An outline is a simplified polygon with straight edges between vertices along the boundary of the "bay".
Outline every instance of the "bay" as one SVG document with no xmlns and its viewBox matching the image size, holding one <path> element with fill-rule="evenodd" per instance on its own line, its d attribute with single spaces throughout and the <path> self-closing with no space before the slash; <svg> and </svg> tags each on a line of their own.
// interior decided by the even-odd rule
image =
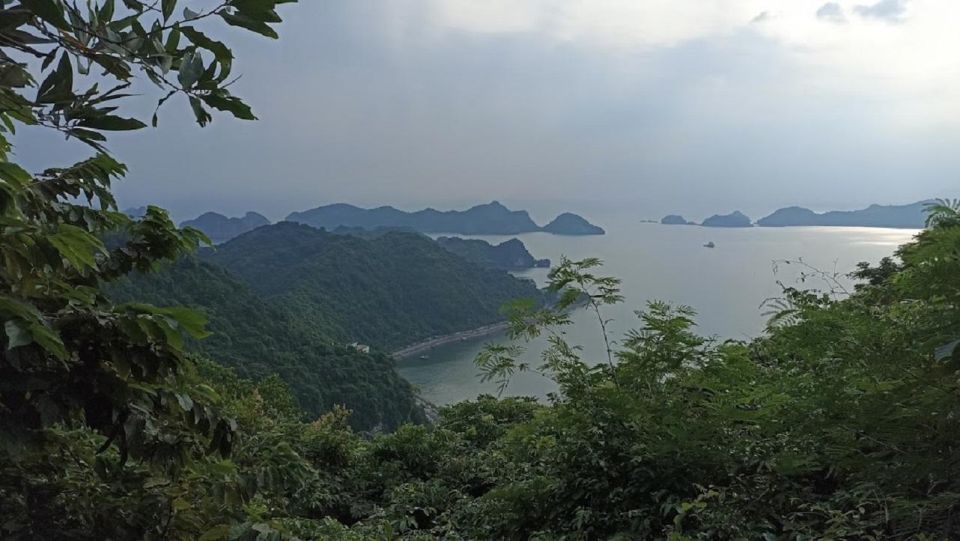
<svg viewBox="0 0 960 541">
<path fill-rule="evenodd" d="M 782 285 L 825 289 L 829 284 L 805 275 L 806 265 L 830 273 L 847 274 L 861 261 L 875 263 L 915 235 L 916 230 L 836 227 L 747 228 L 727 229 L 642 223 L 629 217 L 602 224 L 607 230 L 607 235 L 579 237 L 534 233 L 511 236 L 474 236 L 494 243 L 518 237 L 536 258 L 549 258 L 556 264 L 563 256 L 573 259 L 598 256 L 605 262 L 600 274 L 620 277 L 625 303 L 606 309 L 602 316 L 610 320 L 608 331 L 615 344 L 629 330 L 640 326 L 635 311 L 643 309 L 649 300 L 661 300 L 690 306 L 697 310 L 697 329 L 702 335 L 746 340 L 762 333 L 768 318 L 764 301 L 781 295 Z M 425 358 L 399 361 L 399 372 L 418 388 L 425 399 L 439 405 L 470 399 L 484 393 L 497 394 L 495 382 L 481 382 L 473 360 L 486 343 L 509 343 L 503 333 L 436 347 Z M 582 347 L 584 358 L 595 363 L 605 359 L 605 349 L 596 314 L 585 308 L 572 313 L 574 324 L 566 329 L 567 341 Z M 543 397 L 556 388 L 552 381 L 533 373 L 515 375 L 504 394 Z M 528 344 L 520 360 L 537 366 L 546 341 L 539 339 Z M 533 269 L 516 273 L 541 285 L 546 282 L 547 269 Z M 853 282 L 841 275 L 841 285 L 850 288 Z M 713 241 L 715 248 L 703 247 Z"/>
</svg>

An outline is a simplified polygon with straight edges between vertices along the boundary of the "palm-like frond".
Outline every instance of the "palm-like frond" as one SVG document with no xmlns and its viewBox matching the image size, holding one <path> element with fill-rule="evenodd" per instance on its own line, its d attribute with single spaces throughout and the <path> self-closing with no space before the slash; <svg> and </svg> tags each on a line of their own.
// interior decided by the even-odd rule
<svg viewBox="0 0 960 541">
<path fill-rule="evenodd" d="M 960 199 L 938 199 L 926 205 L 925 210 L 927 214 L 926 223 L 926 227 L 931 228 L 951 227 L 960 226 Z"/>
</svg>

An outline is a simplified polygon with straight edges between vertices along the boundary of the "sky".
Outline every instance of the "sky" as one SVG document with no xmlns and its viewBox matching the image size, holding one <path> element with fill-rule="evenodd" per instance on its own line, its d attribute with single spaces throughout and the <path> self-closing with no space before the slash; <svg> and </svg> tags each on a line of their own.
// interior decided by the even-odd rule
<svg viewBox="0 0 960 541">
<path fill-rule="evenodd" d="M 643 219 L 680 212 L 694 219 L 738 209 L 758 218 L 781 206 L 800 205 L 819 210 L 860 208 L 871 203 L 907 203 L 932 197 L 960 197 L 960 3 L 955 0 L 420 0 L 303 0 L 283 7 L 278 42 L 219 27 L 207 30 L 233 45 L 242 79 L 231 89 L 250 103 L 261 120 L 252 123 L 221 117 L 204 130 L 194 124 L 185 102 L 165 107 L 159 128 L 113 138 L 110 149 L 131 167 L 128 177 L 116 186 L 123 207 L 158 203 L 183 220 L 210 209 L 234 215 L 252 209 L 278 220 L 291 212 L 340 201 L 366 206 L 463 208 L 495 199 L 543 218 L 566 209 L 597 219 L 605 212 L 630 212 Z M 88 150 L 27 130 L 17 140 L 19 159 L 37 168 L 82 157 Z M 150 112 L 157 95 L 147 93 L 133 109 Z"/>
</svg>

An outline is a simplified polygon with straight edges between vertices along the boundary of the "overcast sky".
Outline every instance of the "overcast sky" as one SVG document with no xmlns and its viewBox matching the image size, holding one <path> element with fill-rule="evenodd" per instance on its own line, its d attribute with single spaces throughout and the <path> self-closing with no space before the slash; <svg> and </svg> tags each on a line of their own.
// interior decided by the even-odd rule
<svg viewBox="0 0 960 541">
<path fill-rule="evenodd" d="M 119 138 L 110 146 L 132 169 L 118 189 L 125 207 L 158 202 L 182 219 L 208 209 L 231 213 L 254 209 L 278 219 L 290 212 L 337 201 L 373 206 L 458 208 L 493 199 L 544 214 L 563 208 L 595 216 L 605 210 L 632 208 L 643 218 L 679 211 L 693 218 L 738 208 L 757 218 L 780 206 L 799 204 L 817 209 L 852 208 L 872 203 L 905 203 L 936 196 L 960 196 L 960 2 L 952 0 L 861 0 L 833 2 L 794 0 L 305 0 L 284 7 L 279 42 L 220 29 L 217 34 L 234 44 L 243 78 L 233 90 L 251 102 L 261 121 L 249 123 L 220 117 L 208 129 L 197 128 L 183 103 L 167 108 L 159 129 Z M 84 150 L 57 145 L 29 132 L 19 140 L 20 158 L 36 166 L 80 156 Z"/>
</svg>

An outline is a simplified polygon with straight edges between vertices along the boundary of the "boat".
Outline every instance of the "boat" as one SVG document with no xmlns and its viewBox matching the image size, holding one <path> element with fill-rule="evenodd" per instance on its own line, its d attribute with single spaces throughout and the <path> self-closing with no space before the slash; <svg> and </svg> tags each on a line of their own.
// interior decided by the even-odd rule
<svg viewBox="0 0 960 541">
<path fill-rule="evenodd" d="M 703 245 L 704 247 L 709 248 L 714 248 L 715 246 L 714 242 L 711 241 Z"/>
</svg>

